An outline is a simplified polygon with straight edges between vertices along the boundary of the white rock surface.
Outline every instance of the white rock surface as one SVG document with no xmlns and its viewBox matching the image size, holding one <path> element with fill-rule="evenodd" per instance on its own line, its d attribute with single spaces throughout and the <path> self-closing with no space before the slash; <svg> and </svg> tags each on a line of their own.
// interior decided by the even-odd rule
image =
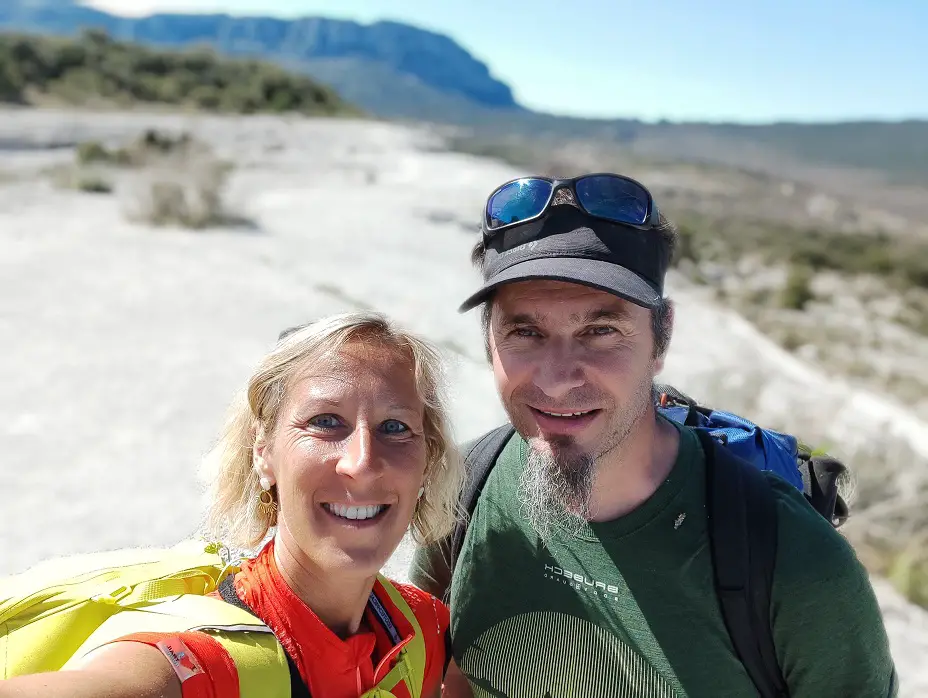
<svg viewBox="0 0 928 698">
<path fill-rule="evenodd" d="M 462 440 L 498 424 L 504 418 L 486 368 L 476 316 L 458 314 L 455 307 L 478 283 L 468 259 L 483 198 L 494 185 L 518 173 L 507 166 L 463 155 L 438 152 L 430 135 L 386 124 L 273 118 L 224 119 L 171 116 L 4 111 L 0 113 L 0 219 L 0 437 L 4 443 L 0 487 L 5 494 L 0 527 L 0 574 L 18 571 L 48 556 L 136 545 L 169 544 L 189 534 L 197 524 L 201 502 L 195 467 L 215 436 L 229 400 L 281 329 L 327 313 L 367 306 L 379 308 L 435 341 L 447 351 L 456 435 Z M 804 427 L 853 451 L 855 443 L 897 423 L 906 449 L 923 468 L 928 454 L 928 428 L 879 396 L 864 394 L 819 374 L 765 340 L 745 320 L 718 307 L 675 276 L 670 283 L 678 304 L 678 325 L 665 375 L 701 398 L 726 399 L 730 407 L 795 428 Z M 238 164 L 229 199 L 258 225 L 258 230 L 186 231 L 148 228 L 124 221 L 114 197 L 64 192 L 27 173 L 31 167 L 68 158 L 67 151 L 21 151 L 21 145 L 69 144 L 87 138 L 129 138 L 153 123 L 165 128 L 190 129 Z M 881 579 L 877 582 L 906 696 L 928 695 L 928 621 L 924 612 L 905 603 Z M 403 545 L 386 571 L 404 579 L 410 547 Z"/>
</svg>

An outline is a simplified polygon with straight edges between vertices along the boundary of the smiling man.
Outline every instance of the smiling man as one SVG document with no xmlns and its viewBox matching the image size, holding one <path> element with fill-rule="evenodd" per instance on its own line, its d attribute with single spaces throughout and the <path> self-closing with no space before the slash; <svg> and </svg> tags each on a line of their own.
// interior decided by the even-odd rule
<svg viewBox="0 0 928 698">
<path fill-rule="evenodd" d="M 451 541 L 417 551 L 411 575 L 417 585 L 450 600 L 454 663 L 446 681 L 445 696 L 607 696 L 611 698 L 786 695 L 796 698 L 894 695 L 896 678 L 880 613 L 865 570 L 848 544 L 793 485 L 771 474 L 760 480 L 773 494 L 777 540 L 768 630 L 779 671 L 771 681 L 776 690 L 759 689 L 734 646 L 716 596 L 708 537 L 705 450 L 696 433 L 656 412 L 652 386 L 670 343 L 674 308 L 662 289 L 677 237 L 671 224 L 659 213 L 649 192 L 639 183 L 618 175 L 590 175 L 568 180 L 526 178 L 502 185 L 488 198 L 481 237 L 472 258 L 483 273 L 484 285 L 462 305 L 463 312 L 481 305 L 486 347 L 500 397 L 515 431 L 494 458 L 457 554 Z"/>
<path fill-rule="evenodd" d="M 523 512 L 540 536 L 546 539 L 553 523 L 560 523 L 574 534 L 582 532 L 587 520 L 613 519 L 635 507 L 649 487 L 622 487 L 610 477 L 623 474 L 603 469 L 599 488 L 593 489 L 596 462 L 617 451 L 652 444 L 663 447 L 665 457 L 655 475 L 662 480 L 671 465 L 680 434 L 669 423 L 645 419 L 651 402 L 652 377 L 661 359 L 653 355 L 647 311 L 612 295 L 580 285 L 556 281 L 541 280 L 504 286 L 495 295 L 490 337 L 494 371 L 505 408 L 517 432 L 529 443 L 526 466 L 520 478 Z M 575 353 L 577 361 L 564 362 L 562 357 Z M 641 438 L 631 441 L 628 437 L 634 429 Z"/>
</svg>

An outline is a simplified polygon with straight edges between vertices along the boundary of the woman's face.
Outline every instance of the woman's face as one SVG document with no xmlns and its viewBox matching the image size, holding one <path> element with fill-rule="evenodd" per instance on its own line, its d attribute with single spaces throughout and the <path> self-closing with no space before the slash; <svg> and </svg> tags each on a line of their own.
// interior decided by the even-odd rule
<svg viewBox="0 0 928 698">
<path fill-rule="evenodd" d="M 411 521 L 426 468 L 426 446 L 423 430 L 424 406 L 417 393 L 412 360 L 395 348 L 352 342 L 330 358 L 306 364 L 286 393 L 273 434 L 255 448 L 256 468 L 277 485 L 279 535 L 286 535 L 321 573 L 348 568 L 364 574 L 375 574 L 398 546 Z"/>
</svg>

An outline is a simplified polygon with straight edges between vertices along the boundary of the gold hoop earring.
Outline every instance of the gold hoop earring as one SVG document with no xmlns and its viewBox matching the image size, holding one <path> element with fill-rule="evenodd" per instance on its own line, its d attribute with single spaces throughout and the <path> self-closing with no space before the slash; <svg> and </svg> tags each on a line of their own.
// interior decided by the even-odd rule
<svg viewBox="0 0 928 698">
<path fill-rule="evenodd" d="M 263 518 L 272 519 L 277 510 L 277 506 L 273 495 L 269 489 L 262 489 L 258 498 L 258 512 Z"/>
</svg>

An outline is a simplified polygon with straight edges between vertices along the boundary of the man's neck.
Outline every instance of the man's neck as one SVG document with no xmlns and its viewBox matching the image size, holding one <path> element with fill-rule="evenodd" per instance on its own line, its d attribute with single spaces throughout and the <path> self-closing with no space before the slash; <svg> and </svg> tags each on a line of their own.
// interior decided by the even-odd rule
<svg viewBox="0 0 928 698">
<path fill-rule="evenodd" d="M 679 431 L 665 420 L 657 418 L 653 410 L 648 410 L 622 444 L 604 456 L 597 465 L 591 505 L 592 521 L 601 522 L 613 520 L 632 512 L 652 496 L 673 469 L 679 450 Z"/>
<path fill-rule="evenodd" d="M 322 622 L 338 636 L 343 639 L 358 633 L 376 576 L 356 577 L 339 574 L 328 575 L 316 570 L 294 541 L 287 531 L 278 531 L 274 549 L 275 561 L 281 576 L 294 593 L 311 609 Z"/>
</svg>

